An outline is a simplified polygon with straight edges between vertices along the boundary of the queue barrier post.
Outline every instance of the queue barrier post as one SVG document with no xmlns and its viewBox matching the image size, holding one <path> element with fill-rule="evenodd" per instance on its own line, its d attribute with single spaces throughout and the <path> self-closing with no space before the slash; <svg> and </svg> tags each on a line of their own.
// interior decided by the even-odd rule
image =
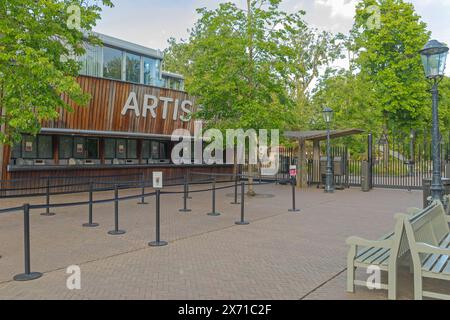
<svg viewBox="0 0 450 320">
<path fill-rule="evenodd" d="M 115 235 L 113 236 L 122 235 L 126 233 L 126 231 L 124 230 L 120 230 L 119 227 L 119 193 L 118 186 L 116 183 L 114 186 L 114 211 L 115 225 L 115 229 L 111 231 L 108 232 L 109 235 Z"/>
<path fill-rule="evenodd" d="M 42 277 L 44 275 L 39 272 L 31 272 L 31 261 L 30 254 L 31 256 L 30 239 L 30 205 L 26 203 L 23 207 L 24 215 L 24 250 L 25 272 L 22 274 L 15 275 L 13 279 L 21 282 L 34 280 Z"/>
<path fill-rule="evenodd" d="M 231 202 L 231 204 L 235 204 L 236 205 L 241 204 L 238 201 L 238 174 L 235 175 L 234 183 L 235 181 L 234 186 L 234 202 Z"/>
<path fill-rule="evenodd" d="M 47 177 L 46 184 L 46 211 L 43 213 L 41 213 L 41 216 L 45 216 L 49 217 L 51 216 L 55 216 L 55 213 L 51 212 L 50 211 L 50 179 L 51 178 Z"/>
<path fill-rule="evenodd" d="M 242 182 L 241 185 L 241 217 L 240 221 L 238 221 L 237 220 L 236 225 L 247 225 L 251 224 L 247 221 L 245 221 L 245 182 Z"/>
<path fill-rule="evenodd" d="M 187 175 L 185 177 L 184 187 L 183 200 L 183 209 L 180 209 L 179 212 L 191 212 L 192 210 L 187 208 L 188 192 L 188 188 L 189 188 L 188 184 Z"/>
<path fill-rule="evenodd" d="M 212 197 L 212 211 L 206 215 L 213 216 L 219 216 L 222 214 L 216 211 L 216 177 L 214 176 L 213 180 Z"/>
<path fill-rule="evenodd" d="M 99 224 L 93 222 L 93 199 L 94 185 L 92 181 L 90 181 L 89 184 L 89 195 L 88 214 L 88 223 L 83 224 L 83 227 L 90 228 L 94 228 L 99 226 Z"/>
<path fill-rule="evenodd" d="M 156 218 L 156 240 L 152 242 L 149 243 L 149 246 L 154 247 L 158 247 L 167 246 L 169 242 L 163 241 L 161 240 L 160 233 L 160 206 L 161 190 L 157 188 L 156 193 L 156 210 L 155 214 Z"/>
<path fill-rule="evenodd" d="M 292 192 L 292 209 L 289 209 L 289 212 L 300 212 L 300 210 L 296 208 L 296 189 L 295 178 L 293 177 L 291 178 Z"/>
<path fill-rule="evenodd" d="M 142 173 L 141 182 L 141 192 L 142 196 L 141 197 L 141 201 L 137 203 L 140 205 L 146 205 L 149 203 L 145 201 L 145 175 L 146 174 Z"/>
</svg>

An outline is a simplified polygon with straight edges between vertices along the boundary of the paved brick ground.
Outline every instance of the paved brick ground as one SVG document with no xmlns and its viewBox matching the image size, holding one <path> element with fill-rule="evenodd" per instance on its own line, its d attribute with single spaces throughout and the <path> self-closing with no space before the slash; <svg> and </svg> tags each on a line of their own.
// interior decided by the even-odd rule
<svg viewBox="0 0 450 320">
<path fill-rule="evenodd" d="M 104 204 L 95 206 L 95 220 L 100 223 L 100 228 L 88 229 L 80 227 L 87 219 L 87 207 L 57 209 L 56 217 L 41 217 L 38 212 L 32 212 L 32 270 L 46 273 L 42 279 L 22 284 L 10 280 L 23 270 L 22 218 L 21 214 L 0 214 L 0 285 L 0 299 L 386 299 L 385 291 L 373 292 L 363 288 L 352 294 L 345 293 L 345 268 L 347 249 L 344 239 L 353 234 L 375 239 L 393 227 L 393 215 L 412 206 L 421 206 L 421 193 L 378 189 L 370 193 L 363 193 L 356 189 L 340 191 L 333 195 L 325 195 L 319 190 L 313 189 L 297 193 L 297 202 L 302 211 L 298 214 L 287 212 L 291 202 L 289 186 L 257 186 L 257 193 L 275 196 L 247 199 L 246 211 L 249 226 L 237 226 L 233 224 L 239 217 L 239 206 L 231 205 L 230 190 L 217 191 L 217 208 L 222 214 L 219 218 L 205 215 L 211 210 L 211 193 L 192 193 L 191 213 L 178 213 L 183 201 L 180 195 L 164 195 L 162 207 L 162 239 L 169 241 L 169 247 L 151 248 L 146 244 L 154 238 L 154 199 L 146 206 L 138 206 L 135 199 L 120 204 L 120 224 L 128 233 L 117 238 L 106 233 L 113 228 L 113 204 Z M 82 272 L 82 290 L 72 292 L 66 288 L 66 268 L 71 265 L 80 265 Z M 407 269 L 402 271 L 400 285 L 400 298 L 407 299 L 412 297 L 411 277 Z M 52 200 L 58 202 L 85 200 L 88 195 L 57 196 Z M 20 204 L 23 200 L 1 200 L 0 207 L 6 207 Z M 429 283 L 429 285 L 449 291 L 448 285 Z M 103 193 L 95 199 L 111 197 L 111 193 Z M 26 199 L 34 203 L 42 203 L 44 199 Z"/>
</svg>

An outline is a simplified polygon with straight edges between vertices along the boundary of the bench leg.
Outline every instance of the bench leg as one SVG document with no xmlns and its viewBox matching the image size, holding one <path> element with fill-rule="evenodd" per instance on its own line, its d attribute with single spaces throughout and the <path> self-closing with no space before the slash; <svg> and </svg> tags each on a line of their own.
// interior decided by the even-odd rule
<svg viewBox="0 0 450 320">
<path fill-rule="evenodd" d="M 356 269 L 354 265 L 354 260 L 356 256 L 356 250 L 357 252 L 356 246 L 351 246 L 351 247 L 348 254 L 347 263 L 347 292 L 352 293 L 356 292 L 355 291 L 355 283 L 354 285 L 355 277 L 355 271 Z"/>
<path fill-rule="evenodd" d="M 394 263 L 390 263 L 389 267 L 388 276 L 388 299 L 391 300 L 396 300 L 397 298 L 397 266 L 395 262 Z"/>
<path fill-rule="evenodd" d="M 423 300 L 423 281 L 421 271 L 416 270 L 414 274 L 414 292 L 415 300 Z"/>
</svg>

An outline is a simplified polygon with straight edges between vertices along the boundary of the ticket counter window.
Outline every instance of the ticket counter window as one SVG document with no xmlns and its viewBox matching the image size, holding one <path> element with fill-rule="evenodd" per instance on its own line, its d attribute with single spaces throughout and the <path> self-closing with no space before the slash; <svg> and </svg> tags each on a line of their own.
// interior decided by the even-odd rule
<svg viewBox="0 0 450 320">
<path fill-rule="evenodd" d="M 160 155 L 159 153 L 160 151 L 159 146 L 159 142 L 155 141 L 152 141 L 151 146 L 151 158 L 154 159 L 160 159 Z"/>
<path fill-rule="evenodd" d="M 90 159 L 94 160 L 99 159 L 99 139 L 89 138 L 87 139 L 86 140 L 86 144 L 87 158 Z"/>
<path fill-rule="evenodd" d="M 73 157 L 76 159 L 86 159 L 86 153 L 85 138 L 77 137 L 75 137 L 74 140 Z"/>
<path fill-rule="evenodd" d="M 105 139 L 104 148 L 105 159 L 113 159 L 115 158 L 116 150 L 116 140 L 114 139 Z"/>
<path fill-rule="evenodd" d="M 127 159 L 137 159 L 137 140 L 128 140 L 127 145 Z"/>
<path fill-rule="evenodd" d="M 58 146 L 59 152 L 59 158 L 62 159 L 68 159 L 73 158 L 73 137 L 62 136 L 60 137 L 59 138 Z"/>
<path fill-rule="evenodd" d="M 116 158 L 119 159 L 126 159 L 127 157 L 127 141 L 122 139 L 117 139 L 116 142 Z"/>
<path fill-rule="evenodd" d="M 23 136 L 21 144 L 16 144 L 13 149 L 12 158 L 17 159 L 21 158 L 26 159 L 53 159 L 53 149 L 52 136 L 36 136 L 38 137 L 30 136 Z"/>
<path fill-rule="evenodd" d="M 141 155 L 142 159 L 146 160 L 151 158 L 151 150 L 150 152 L 151 142 L 149 140 L 145 140 L 143 141 L 142 142 L 142 146 Z"/>
</svg>

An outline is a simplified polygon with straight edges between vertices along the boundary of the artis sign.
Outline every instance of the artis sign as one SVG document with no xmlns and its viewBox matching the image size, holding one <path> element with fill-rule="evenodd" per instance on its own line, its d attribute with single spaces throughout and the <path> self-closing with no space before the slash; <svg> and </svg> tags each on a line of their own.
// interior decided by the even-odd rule
<svg viewBox="0 0 450 320">
<path fill-rule="evenodd" d="M 189 122 L 191 119 L 192 109 L 193 103 L 188 100 L 181 100 L 168 97 L 157 97 L 153 95 L 145 94 L 141 105 L 138 100 L 136 92 L 130 92 L 130 93 L 121 113 L 124 117 L 129 112 L 133 112 L 136 117 L 142 117 L 146 118 L 149 114 L 154 118 L 157 118 L 157 109 L 162 106 L 162 120 L 167 120 L 169 113 L 169 108 L 173 108 L 173 120 L 175 121 L 179 119 L 184 122 Z"/>
</svg>

